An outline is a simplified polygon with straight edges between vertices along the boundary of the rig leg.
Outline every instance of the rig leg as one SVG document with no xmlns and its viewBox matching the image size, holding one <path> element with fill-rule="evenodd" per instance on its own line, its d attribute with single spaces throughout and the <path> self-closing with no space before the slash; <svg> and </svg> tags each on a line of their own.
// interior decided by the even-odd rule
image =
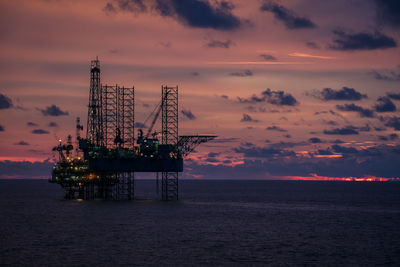
<svg viewBox="0 0 400 267">
<path fill-rule="evenodd" d="M 171 201 L 178 200 L 178 172 L 162 172 L 162 200 L 165 201 Z"/>
</svg>

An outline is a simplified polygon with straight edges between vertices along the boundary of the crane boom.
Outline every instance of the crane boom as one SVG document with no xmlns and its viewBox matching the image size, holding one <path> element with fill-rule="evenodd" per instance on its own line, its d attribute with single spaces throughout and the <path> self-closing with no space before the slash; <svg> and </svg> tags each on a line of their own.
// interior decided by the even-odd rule
<svg viewBox="0 0 400 267">
<path fill-rule="evenodd" d="M 162 103 L 160 103 L 156 112 L 153 119 L 151 124 L 148 129 L 147 134 L 146 132 L 145 138 L 149 138 L 149 137 L 154 126 L 157 120 L 162 109 Z"/>
</svg>

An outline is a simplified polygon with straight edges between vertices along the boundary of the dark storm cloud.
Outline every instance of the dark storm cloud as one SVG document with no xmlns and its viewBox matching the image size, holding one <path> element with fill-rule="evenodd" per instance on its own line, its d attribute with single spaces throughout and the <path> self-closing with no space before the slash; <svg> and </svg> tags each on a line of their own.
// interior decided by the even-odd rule
<svg viewBox="0 0 400 267">
<path fill-rule="evenodd" d="M 305 45 L 310 48 L 313 49 L 320 49 L 320 44 L 319 46 L 316 42 L 310 41 L 308 42 L 306 42 Z"/>
<path fill-rule="evenodd" d="M 259 120 L 253 119 L 250 115 L 246 114 L 243 114 L 243 116 L 241 120 L 239 121 L 242 122 L 259 122 Z"/>
<path fill-rule="evenodd" d="M 328 46 L 334 50 L 349 51 L 362 50 L 366 50 L 385 49 L 389 48 L 398 47 L 396 42 L 392 37 L 387 36 L 380 32 L 376 32 L 373 34 L 363 32 L 357 33 L 347 33 L 341 30 L 336 30 L 332 32 L 335 34 L 335 38 L 333 39 L 333 43 Z"/>
<path fill-rule="evenodd" d="M 31 133 L 36 134 L 49 134 L 49 131 L 41 129 L 35 129 L 31 131 L 33 132 Z"/>
<path fill-rule="evenodd" d="M 48 125 L 48 127 L 58 127 L 57 123 L 53 122 L 50 122 Z"/>
<path fill-rule="evenodd" d="M 396 100 L 400 100 L 400 93 L 387 93 L 387 96 L 392 99 Z"/>
<path fill-rule="evenodd" d="M 356 127 L 351 126 L 347 126 L 342 128 L 337 128 L 329 130 L 324 130 L 323 133 L 327 135 L 357 135 L 359 132 L 354 128 Z"/>
<path fill-rule="evenodd" d="M 139 122 L 135 122 L 134 127 L 139 128 L 147 128 L 147 126 L 143 123 Z"/>
<path fill-rule="evenodd" d="M 268 61 L 276 61 L 277 59 L 277 58 L 269 54 L 261 54 L 259 55 L 263 60 Z"/>
<path fill-rule="evenodd" d="M 311 28 L 315 28 L 317 26 L 308 18 L 299 16 L 292 11 L 281 5 L 272 1 L 265 1 L 260 8 L 261 11 L 265 12 L 269 12 L 273 13 L 276 20 L 280 21 L 284 24 L 286 28 L 290 30 L 297 29 Z"/>
<path fill-rule="evenodd" d="M 294 106 L 300 103 L 290 94 L 283 91 L 273 91 L 269 88 L 267 89 L 261 93 L 261 96 L 254 95 L 249 98 L 242 98 L 238 97 L 238 101 L 241 103 L 256 103 L 265 102 L 279 106 Z"/>
<path fill-rule="evenodd" d="M 396 111 L 396 107 L 392 101 L 387 97 L 380 97 L 376 100 L 379 102 L 375 105 L 375 108 L 376 112 L 392 112 Z"/>
<path fill-rule="evenodd" d="M 377 8 L 377 16 L 378 20 L 380 23 L 388 25 L 394 28 L 399 28 L 400 26 L 400 1 L 396 0 L 374 0 L 375 3 Z"/>
<path fill-rule="evenodd" d="M 27 126 L 34 127 L 34 126 L 38 126 L 39 125 L 33 122 L 27 122 Z"/>
<path fill-rule="evenodd" d="M 374 111 L 370 109 L 364 108 L 353 103 L 350 104 L 339 105 L 335 105 L 337 109 L 343 111 L 358 112 L 360 116 L 360 117 L 364 117 L 373 118 L 374 116 Z"/>
<path fill-rule="evenodd" d="M 0 93 L 0 109 L 7 109 L 13 107 L 13 104 L 11 99 L 5 95 Z"/>
<path fill-rule="evenodd" d="M 224 48 L 228 49 L 231 46 L 236 44 L 232 41 L 228 39 L 229 40 L 224 41 L 218 40 L 210 40 L 206 45 L 207 47 L 214 48 Z"/>
<path fill-rule="evenodd" d="M 288 131 L 277 126 L 270 126 L 266 128 L 266 130 L 271 131 L 286 132 Z"/>
<path fill-rule="evenodd" d="M 14 143 L 14 145 L 23 146 L 27 146 L 30 144 L 24 141 L 21 141 L 17 143 Z"/>
<path fill-rule="evenodd" d="M 196 118 L 196 116 L 190 111 L 192 110 L 182 109 L 181 112 L 181 114 L 185 117 L 190 120 L 195 120 Z"/>
<path fill-rule="evenodd" d="M 68 111 L 63 111 L 57 106 L 53 104 L 53 105 L 50 106 L 45 108 L 46 109 L 37 109 L 41 111 L 44 116 L 65 116 L 69 115 Z"/>
<path fill-rule="evenodd" d="M 392 128 L 396 130 L 400 130 L 400 117 L 392 116 L 394 117 L 385 117 L 381 118 L 381 121 L 383 121 L 385 126 Z"/>
<path fill-rule="evenodd" d="M 314 138 L 310 138 L 309 141 L 311 143 L 322 143 L 321 139 L 316 137 L 312 137 Z"/>
<path fill-rule="evenodd" d="M 314 93 L 314 96 L 324 101 L 337 100 L 348 100 L 355 101 L 360 100 L 364 98 L 368 98 L 366 94 L 362 94 L 354 89 L 354 88 L 345 87 L 341 88 L 343 89 L 335 90 L 331 88 L 325 88 L 321 91 Z"/>
<path fill-rule="evenodd" d="M 358 150 L 356 148 L 350 147 L 346 147 L 338 145 L 332 145 L 332 150 L 337 153 L 341 153 L 345 154 L 350 153 L 358 153 Z"/>
<path fill-rule="evenodd" d="M 0 132 L 3 132 L 4 130 L 4 128 L 1 124 L 0 126 Z"/>
<path fill-rule="evenodd" d="M 253 76 L 253 72 L 250 70 L 243 70 L 245 71 L 237 72 L 233 72 L 229 74 L 230 76 L 243 77 Z"/>
</svg>

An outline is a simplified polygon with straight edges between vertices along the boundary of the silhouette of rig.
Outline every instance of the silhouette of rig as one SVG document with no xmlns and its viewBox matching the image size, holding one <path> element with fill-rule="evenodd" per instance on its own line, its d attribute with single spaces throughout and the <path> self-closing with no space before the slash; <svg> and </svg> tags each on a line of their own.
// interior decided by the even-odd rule
<svg viewBox="0 0 400 267">
<path fill-rule="evenodd" d="M 156 107 L 139 130 L 136 140 L 134 135 L 135 129 L 135 87 L 121 87 L 117 85 L 102 85 L 100 78 L 100 63 L 97 58 L 91 62 L 90 71 L 90 88 L 86 134 L 86 138 L 80 138 L 83 127 L 80 122 L 80 118 L 76 118 L 76 129 L 75 156 L 72 156 L 73 147 L 71 134 L 69 134 L 66 145 L 61 142 L 52 150 L 58 152 L 59 158 L 53 169 L 50 182 L 60 184 L 66 191 L 65 199 L 84 199 L 88 200 L 97 198 L 115 200 L 130 200 L 135 198 L 135 172 L 156 172 L 157 195 L 161 190 L 161 199 L 165 201 L 178 200 L 178 174 L 183 171 L 183 158 L 193 151 L 197 145 L 215 139 L 215 135 L 178 135 L 178 87 L 161 86 L 161 101 Z M 153 131 L 161 112 L 161 132 Z M 149 118 L 153 118 L 145 134 L 143 131 L 146 123 Z M 161 173 L 161 186 L 159 182 L 159 173 Z M 161 143 L 158 138 L 161 134 Z"/>
</svg>

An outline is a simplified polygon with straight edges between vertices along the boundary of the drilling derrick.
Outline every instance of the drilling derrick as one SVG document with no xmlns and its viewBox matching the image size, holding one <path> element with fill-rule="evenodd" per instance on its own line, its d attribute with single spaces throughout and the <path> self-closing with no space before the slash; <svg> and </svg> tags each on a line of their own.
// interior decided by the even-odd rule
<svg viewBox="0 0 400 267">
<path fill-rule="evenodd" d="M 213 135 L 200 135 L 178 136 L 178 87 L 161 86 L 161 101 L 149 117 L 154 116 L 146 135 L 141 128 L 136 139 L 134 135 L 135 115 L 135 96 L 134 87 L 126 87 L 117 85 L 101 85 L 100 80 L 100 61 L 96 58 L 90 64 L 90 86 L 86 138 L 81 138 L 80 132 L 83 128 L 80 124 L 80 118 L 76 119 L 76 135 L 78 147 L 76 147 L 76 157 L 71 157 L 70 152 L 73 148 L 70 135 L 67 144 L 61 143 L 52 150 L 59 152 L 59 161 L 55 164 L 50 182 L 59 183 L 66 191 L 66 199 L 72 199 L 76 197 L 83 199 L 102 198 L 100 199 L 129 200 L 134 199 L 134 172 L 157 172 L 157 192 L 159 191 L 158 178 L 158 173 L 162 173 L 161 193 L 161 199 L 165 201 L 178 200 L 178 173 L 183 171 L 183 157 L 193 151 L 195 146 L 217 137 Z M 161 130 L 152 132 L 158 119 L 161 112 Z M 159 132 L 161 133 L 161 143 L 157 137 Z"/>
<path fill-rule="evenodd" d="M 87 132 L 87 138 L 90 144 L 98 147 L 102 146 L 103 136 L 102 113 L 102 88 L 100 82 L 100 63 L 97 58 L 91 61 L 90 74 L 90 85 L 89 102 L 88 109 Z"/>
</svg>

